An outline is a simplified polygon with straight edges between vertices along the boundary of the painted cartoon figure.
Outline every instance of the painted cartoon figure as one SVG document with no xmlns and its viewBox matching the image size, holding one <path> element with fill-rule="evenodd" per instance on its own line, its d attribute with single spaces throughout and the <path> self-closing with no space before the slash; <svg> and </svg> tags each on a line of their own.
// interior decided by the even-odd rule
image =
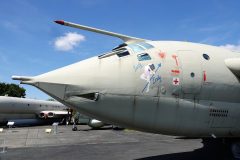
<svg viewBox="0 0 240 160">
<path fill-rule="evenodd" d="M 155 72 L 155 68 L 154 64 L 148 64 L 150 65 L 146 65 L 144 68 L 144 73 L 142 73 L 140 77 L 142 77 L 140 78 L 147 81 L 146 92 L 149 92 L 151 78 L 153 74 L 154 76 Z"/>
</svg>

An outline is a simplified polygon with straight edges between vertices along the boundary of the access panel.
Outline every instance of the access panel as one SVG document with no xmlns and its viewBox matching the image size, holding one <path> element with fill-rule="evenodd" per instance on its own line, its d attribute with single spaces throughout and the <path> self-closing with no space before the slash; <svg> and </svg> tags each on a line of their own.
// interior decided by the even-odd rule
<svg viewBox="0 0 240 160">
<path fill-rule="evenodd" d="M 180 83 L 182 88 L 182 92 L 185 94 L 197 94 L 201 91 L 202 77 L 203 73 L 202 75 L 201 55 L 196 52 L 188 50 L 181 50 L 183 51 L 178 51 L 178 56 L 181 63 L 180 62 L 181 72 L 181 78 Z"/>
</svg>

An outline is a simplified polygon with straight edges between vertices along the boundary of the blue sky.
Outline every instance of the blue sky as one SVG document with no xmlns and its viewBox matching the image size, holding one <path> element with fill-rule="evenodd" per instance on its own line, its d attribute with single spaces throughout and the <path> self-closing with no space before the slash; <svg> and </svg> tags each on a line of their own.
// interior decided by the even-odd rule
<svg viewBox="0 0 240 160">
<path fill-rule="evenodd" d="M 68 21 L 112 31 L 137 37 L 154 40 L 173 40 L 188 41 L 226 47 L 240 51 L 240 0 L 186 0 L 184 1 L 176 0 L 85 0 L 9 0 L 9 1 L 0 1 L 0 81 L 10 83 L 19 83 L 11 80 L 11 75 L 21 75 L 34 76 L 90 57 L 108 51 L 119 44 L 121 40 L 116 39 L 63 26 L 53 23 L 54 20 L 62 19 Z M 27 90 L 27 98 L 47 99 L 48 96 L 31 86 L 23 85 Z"/>
</svg>

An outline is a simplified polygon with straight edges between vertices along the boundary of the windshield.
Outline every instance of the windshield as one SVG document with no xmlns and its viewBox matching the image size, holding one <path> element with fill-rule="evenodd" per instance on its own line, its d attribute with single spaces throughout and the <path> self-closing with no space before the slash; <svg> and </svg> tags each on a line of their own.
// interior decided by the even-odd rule
<svg viewBox="0 0 240 160">
<path fill-rule="evenodd" d="M 145 50 L 153 48 L 153 46 L 145 42 L 141 42 L 137 43 L 129 44 L 128 47 L 130 47 L 134 52 L 138 52 L 145 51 Z"/>
<path fill-rule="evenodd" d="M 127 44 L 129 45 L 123 44 L 122 44 L 112 50 L 112 51 L 98 56 L 99 59 L 109 57 L 115 55 L 117 55 L 119 57 L 124 57 L 130 55 L 130 54 L 126 47 L 127 45 L 134 53 L 141 52 L 142 52 L 148 49 L 154 48 L 155 47 L 149 44 L 150 43 L 142 42 L 137 42 L 139 43 Z"/>
</svg>

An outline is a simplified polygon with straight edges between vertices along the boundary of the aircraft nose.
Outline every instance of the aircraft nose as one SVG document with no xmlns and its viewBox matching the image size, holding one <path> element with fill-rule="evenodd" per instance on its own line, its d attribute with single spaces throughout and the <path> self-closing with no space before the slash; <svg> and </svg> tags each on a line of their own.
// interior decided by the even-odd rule
<svg viewBox="0 0 240 160">
<path fill-rule="evenodd" d="M 38 77 L 27 77 L 27 78 L 23 76 L 12 76 L 12 79 L 15 80 L 19 80 L 21 84 L 25 84 L 32 85 L 36 87 L 44 92 L 48 94 L 56 99 L 59 99 L 63 100 L 64 98 L 64 93 L 66 86 L 67 85 L 63 84 L 56 83 L 52 81 L 47 81 L 47 79 L 43 80 L 38 79 Z M 47 75 L 46 79 L 48 77 Z"/>
<path fill-rule="evenodd" d="M 84 90 L 84 88 L 88 88 L 91 83 L 88 79 L 93 79 L 94 73 L 96 70 L 97 59 L 98 58 L 94 57 L 89 59 L 88 59 L 62 68 L 45 73 L 34 77 L 14 76 L 12 76 L 13 81 L 14 80 L 20 80 L 20 83 L 32 85 L 36 87 L 54 98 L 60 100 L 58 99 L 63 100 L 65 96 L 66 90 L 70 88 L 75 88 L 75 90 Z M 73 86 L 78 86 L 76 87 L 71 87 Z"/>
</svg>

